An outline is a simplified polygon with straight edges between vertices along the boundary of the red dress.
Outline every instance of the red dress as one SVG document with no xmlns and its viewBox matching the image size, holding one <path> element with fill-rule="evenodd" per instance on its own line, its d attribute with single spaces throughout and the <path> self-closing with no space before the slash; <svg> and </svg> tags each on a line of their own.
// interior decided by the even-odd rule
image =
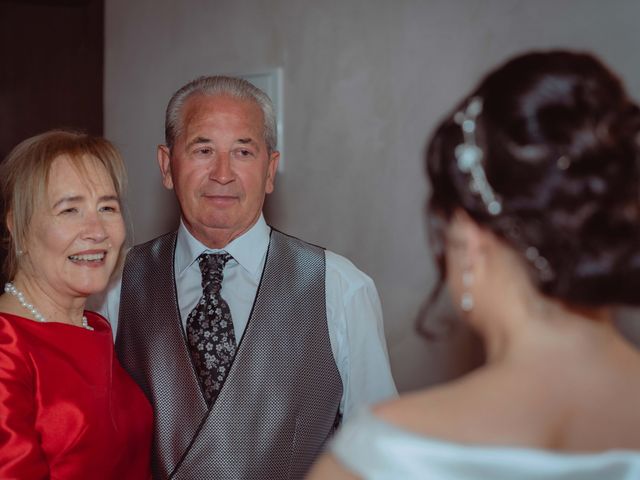
<svg viewBox="0 0 640 480">
<path fill-rule="evenodd" d="M 56 322 L 41 323 L 6 313 L 0 313 L 0 479 L 41 480 L 88 480 L 145 480 L 150 478 L 150 452 L 152 437 L 152 409 L 146 397 L 120 365 L 115 354 L 110 326 L 104 318 L 92 312 L 85 312 L 94 331 Z"/>
</svg>

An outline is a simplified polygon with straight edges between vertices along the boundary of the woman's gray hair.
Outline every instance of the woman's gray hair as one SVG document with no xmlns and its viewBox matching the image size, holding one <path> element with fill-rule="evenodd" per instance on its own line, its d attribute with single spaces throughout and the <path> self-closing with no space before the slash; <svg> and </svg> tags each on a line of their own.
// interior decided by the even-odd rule
<svg viewBox="0 0 640 480">
<path fill-rule="evenodd" d="M 167 107 L 165 121 L 165 140 L 167 147 L 172 148 L 176 138 L 180 133 L 182 126 L 182 111 L 185 103 L 191 96 L 200 94 L 208 96 L 225 95 L 244 100 L 252 101 L 259 106 L 263 113 L 264 121 L 264 138 L 269 153 L 275 151 L 277 146 L 277 125 L 274 107 L 270 98 L 261 90 L 242 78 L 223 76 L 202 76 L 186 84 L 173 95 Z"/>
</svg>

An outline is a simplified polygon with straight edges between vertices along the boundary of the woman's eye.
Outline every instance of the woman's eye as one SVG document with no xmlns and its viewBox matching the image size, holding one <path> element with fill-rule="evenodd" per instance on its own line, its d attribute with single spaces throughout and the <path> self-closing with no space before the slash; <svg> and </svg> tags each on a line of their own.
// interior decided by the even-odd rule
<svg viewBox="0 0 640 480">
<path fill-rule="evenodd" d="M 112 213 L 116 213 L 119 211 L 117 207 L 113 206 L 104 206 L 100 208 L 100 211 L 105 212 Z"/>
<path fill-rule="evenodd" d="M 74 207 L 69 207 L 71 208 L 67 208 L 61 211 L 60 214 L 66 214 L 77 213 L 78 211 L 78 209 Z"/>
</svg>

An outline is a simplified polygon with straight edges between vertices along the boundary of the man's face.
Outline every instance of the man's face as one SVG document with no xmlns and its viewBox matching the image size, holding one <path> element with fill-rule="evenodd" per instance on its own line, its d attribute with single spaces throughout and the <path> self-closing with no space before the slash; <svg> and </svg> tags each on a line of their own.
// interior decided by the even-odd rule
<svg viewBox="0 0 640 480">
<path fill-rule="evenodd" d="M 159 146 L 158 159 L 166 188 L 175 190 L 180 206 L 183 220 L 191 233 L 204 244 L 213 248 L 221 248 L 253 226 L 261 214 L 265 195 L 272 192 L 279 156 L 278 152 L 269 153 L 264 138 L 264 125 L 262 109 L 253 102 L 224 95 L 207 96 L 195 95 L 187 100 L 182 111 L 182 124 L 171 150 L 164 146 Z"/>
</svg>

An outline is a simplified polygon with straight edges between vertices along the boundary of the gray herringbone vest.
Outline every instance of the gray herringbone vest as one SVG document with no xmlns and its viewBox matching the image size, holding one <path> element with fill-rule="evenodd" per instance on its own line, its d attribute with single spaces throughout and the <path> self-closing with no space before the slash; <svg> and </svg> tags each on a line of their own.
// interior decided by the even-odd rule
<svg viewBox="0 0 640 480">
<path fill-rule="evenodd" d="M 173 260 L 176 237 L 175 232 L 133 248 L 128 254 L 124 269 L 116 347 L 121 363 L 146 393 L 155 409 L 155 427 L 153 455 L 154 479 L 207 479 L 272 480 L 301 478 L 319 453 L 334 427 L 342 394 L 342 383 L 331 351 L 326 316 L 325 283 L 325 258 L 323 250 L 273 230 L 263 274 L 247 327 L 241 340 L 229 375 L 212 410 L 208 411 L 198 383 L 184 335 L 176 298 Z"/>
</svg>

